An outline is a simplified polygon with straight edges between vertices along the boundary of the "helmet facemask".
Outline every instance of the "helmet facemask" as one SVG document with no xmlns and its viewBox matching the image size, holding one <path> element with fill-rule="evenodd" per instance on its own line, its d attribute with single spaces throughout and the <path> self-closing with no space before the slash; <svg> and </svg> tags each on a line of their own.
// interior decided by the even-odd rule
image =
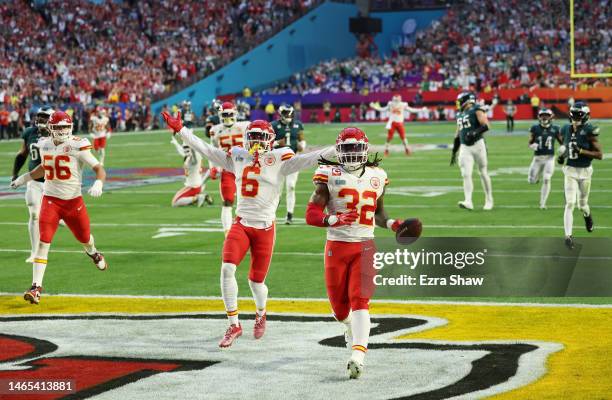
<svg viewBox="0 0 612 400">
<path fill-rule="evenodd" d="M 222 122 L 224 126 L 229 127 L 233 126 L 235 123 L 237 118 L 236 117 L 236 110 L 234 109 L 222 109 L 220 113 L 220 117 Z"/>
<path fill-rule="evenodd" d="M 576 104 L 570 108 L 569 114 L 569 118 L 572 123 L 577 123 L 577 125 L 585 124 L 589 120 L 590 116 L 590 111 L 589 107 L 585 104 Z"/>
<path fill-rule="evenodd" d="M 61 121 L 56 124 L 49 124 L 48 129 L 54 141 L 60 143 L 64 142 L 70 139 L 72 135 L 72 130 L 73 124 L 65 121 Z"/>
<path fill-rule="evenodd" d="M 292 119 L 293 119 L 294 109 L 291 107 L 281 107 L 279 110 L 281 122 L 286 125 L 290 123 L 291 123 Z"/>
<path fill-rule="evenodd" d="M 358 141 L 355 139 L 349 139 L 336 145 L 336 153 L 338 161 L 347 171 L 355 171 L 362 167 L 368 160 L 369 143 L 362 141 Z"/>
<path fill-rule="evenodd" d="M 276 135 L 266 130 L 256 128 L 252 130 L 246 132 L 246 146 L 248 151 L 252 154 L 257 153 L 262 154 L 272 149 L 272 144 Z"/>
<path fill-rule="evenodd" d="M 543 128 L 547 128 L 551 126 L 553 117 L 552 113 L 546 112 L 540 112 L 538 115 L 538 119 L 539 123 Z"/>
</svg>

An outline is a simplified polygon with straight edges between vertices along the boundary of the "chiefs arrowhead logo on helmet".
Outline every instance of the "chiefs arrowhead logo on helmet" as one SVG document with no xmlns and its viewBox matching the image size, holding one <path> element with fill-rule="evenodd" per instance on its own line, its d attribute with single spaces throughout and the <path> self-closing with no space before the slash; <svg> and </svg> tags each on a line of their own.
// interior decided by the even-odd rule
<svg viewBox="0 0 612 400">
<path fill-rule="evenodd" d="M 72 133 L 73 124 L 72 119 L 68 114 L 63 111 L 55 111 L 50 117 L 47 124 L 47 128 L 49 131 L 55 142 L 63 142 L 67 140 L 71 137 Z"/>
<path fill-rule="evenodd" d="M 361 129 L 354 127 L 348 127 L 341 131 L 336 141 L 336 154 L 339 162 L 346 170 L 356 170 L 363 166 L 368 160 L 369 141 L 366 135 Z"/>
<path fill-rule="evenodd" d="M 275 133 L 273 127 L 268 121 L 262 120 L 255 120 L 249 124 L 246 130 L 246 141 L 245 146 L 248 151 L 253 154 L 254 152 L 263 153 L 271 150 L 275 137 Z"/>
<path fill-rule="evenodd" d="M 221 104 L 220 116 L 221 120 L 224 126 L 229 127 L 233 126 L 237 119 L 237 110 L 233 103 L 229 102 L 225 102 Z"/>
</svg>

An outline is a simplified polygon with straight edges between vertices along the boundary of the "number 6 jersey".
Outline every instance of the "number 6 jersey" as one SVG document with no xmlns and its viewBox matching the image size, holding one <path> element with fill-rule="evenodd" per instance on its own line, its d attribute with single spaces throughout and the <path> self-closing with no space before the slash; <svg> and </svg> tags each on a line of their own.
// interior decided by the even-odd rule
<svg viewBox="0 0 612 400">
<path fill-rule="evenodd" d="M 374 167 L 366 167 L 362 176 L 360 169 L 355 175 L 346 171 L 340 166 L 325 166 L 318 167 L 312 179 L 315 184 L 321 183 L 327 185 L 330 196 L 327 206 L 328 213 L 332 215 L 339 213 L 344 213 L 354 209 L 360 214 L 356 222 L 348 226 L 332 227 L 327 227 L 327 239 L 333 241 L 360 242 L 374 237 L 375 213 L 377 206 L 377 201 L 384 192 L 384 188 L 388 183 L 386 172 L 380 168 Z"/>
<path fill-rule="evenodd" d="M 88 139 L 72 136 L 71 138 L 61 143 L 56 145 L 51 137 L 42 137 L 37 144 L 40 152 L 41 163 L 45 171 L 45 180 L 43 188 L 43 194 L 49 196 L 56 197 L 61 199 L 68 200 L 81 196 L 81 189 L 82 169 L 84 164 L 88 164 L 92 168 L 100 162 L 90 153 L 91 145 Z"/>
</svg>

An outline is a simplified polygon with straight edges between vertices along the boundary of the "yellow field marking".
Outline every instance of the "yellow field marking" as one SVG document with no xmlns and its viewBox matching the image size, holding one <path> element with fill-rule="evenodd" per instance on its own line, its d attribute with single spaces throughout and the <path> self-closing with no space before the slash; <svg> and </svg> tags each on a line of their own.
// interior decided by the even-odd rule
<svg viewBox="0 0 612 400">
<path fill-rule="evenodd" d="M 440 340 L 452 342 L 471 341 L 543 341 L 564 344 L 564 349 L 551 355 L 547 364 L 548 373 L 534 384 L 493 397 L 499 399 L 603 399 L 612 391 L 612 351 L 612 308 L 551 307 L 499 305 L 374 303 L 371 307 L 372 314 L 406 314 L 442 318 L 448 321 L 447 325 L 400 337 L 406 339 Z M 55 314 L 112 313 L 142 314 L 153 313 L 170 313 L 225 312 L 222 300 L 201 299 L 95 297 L 45 296 L 39 306 L 28 305 L 22 298 L 13 296 L 0 296 L 0 315 Z M 328 301 L 270 300 L 267 309 L 272 313 L 288 313 L 321 314 L 330 313 Z M 256 310 L 252 301 L 239 301 L 240 310 L 251 314 Z"/>
</svg>

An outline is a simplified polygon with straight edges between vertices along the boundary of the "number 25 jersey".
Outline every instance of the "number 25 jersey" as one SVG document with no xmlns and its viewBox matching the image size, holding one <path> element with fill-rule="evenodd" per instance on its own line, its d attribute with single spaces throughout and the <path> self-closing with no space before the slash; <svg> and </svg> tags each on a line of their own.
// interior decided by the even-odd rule
<svg viewBox="0 0 612 400">
<path fill-rule="evenodd" d="M 366 167 L 362 176 L 359 170 L 356 175 L 349 173 L 339 166 L 320 166 L 316 171 L 313 177 L 313 182 L 327 185 L 330 196 L 327 206 L 328 213 L 332 215 L 339 213 L 344 213 L 354 209 L 358 212 L 359 216 L 356 222 L 348 226 L 332 227 L 327 227 L 327 239 L 334 241 L 358 242 L 374 238 L 375 218 L 378 198 L 383 194 L 384 188 L 388 182 L 386 172 L 380 168 L 374 167 Z"/>
</svg>

